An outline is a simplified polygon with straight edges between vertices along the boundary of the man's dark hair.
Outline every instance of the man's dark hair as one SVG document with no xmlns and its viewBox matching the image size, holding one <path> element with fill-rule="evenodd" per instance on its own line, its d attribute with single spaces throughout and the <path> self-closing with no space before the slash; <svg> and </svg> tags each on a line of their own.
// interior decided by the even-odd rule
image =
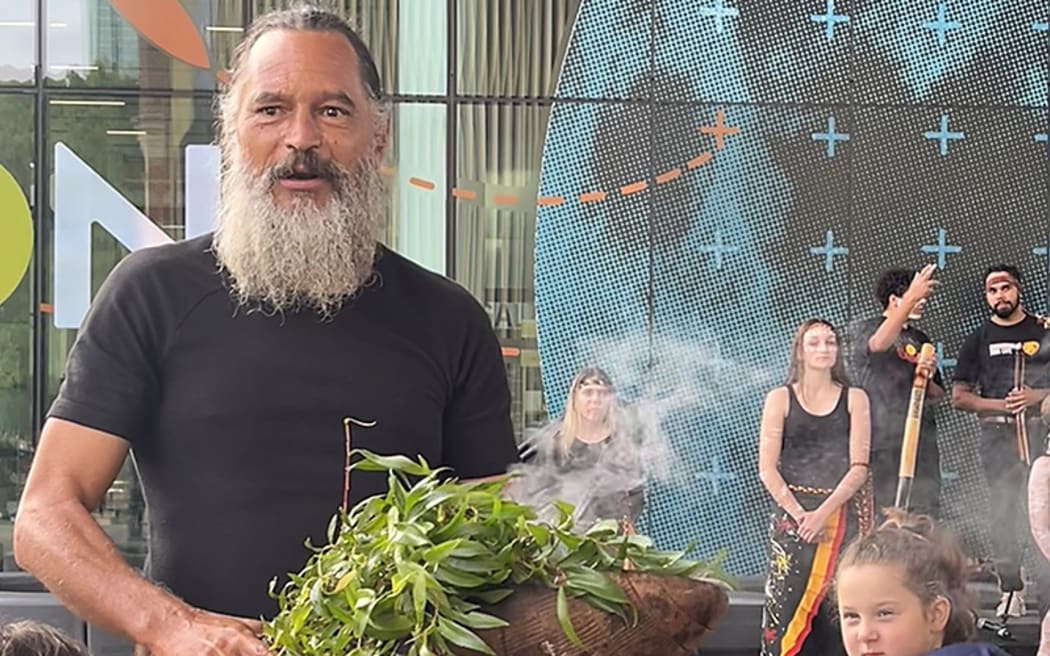
<svg viewBox="0 0 1050 656">
<path fill-rule="evenodd" d="M 374 59 L 368 47 L 348 22 L 336 14 L 305 3 L 288 9 L 270 12 L 257 17 L 247 29 L 243 40 L 236 48 L 231 66 L 231 76 L 234 80 L 238 77 L 244 58 L 262 35 L 277 30 L 295 30 L 338 33 L 345 37 L 354 49 L 358 59 L 360 76 L 368 95 L 374 100 L 379 100 L 383 97 L 380 77 Z"/>
<path fill-rule="evenodd" d="M 901 297 L 909 287 L 916 273 L 915 271 L 901 268 L 893 268 L 885 271 L 881 274 L 876 284 L 875 293 L 877 299 L 883 309 L 888 308 L 890 297 L 895 296 Z"/>
<path fill-rule="evenodd" d="M 993 273 L 1006 273 L 1015 279 L 1019 286 L 1022 282 L 1022 276 L 1020 270 L 1015 266 L 1007 264 L 995 264 L 988 267 L 985 272 L 982 282 L 987 279 L 987 277 Z"/>
<path fill-rule="evenodd" d="M 57 629 L 46 624 L 34 621 L 24 620 L 7 624 L 0 627 L 0 656 L 89 656 L 85 646 Z"/>
</svg>

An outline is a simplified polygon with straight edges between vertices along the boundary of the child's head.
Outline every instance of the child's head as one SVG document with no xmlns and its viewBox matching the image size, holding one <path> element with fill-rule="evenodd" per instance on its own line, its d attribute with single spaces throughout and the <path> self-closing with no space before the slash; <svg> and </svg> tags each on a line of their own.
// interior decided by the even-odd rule
<svg viewBox="0 0 1050 656">
<path fill-rule="evenodd" d="M 36 621 L 19 621 L 0 626 L 0 656 L 88 656 L 88 652 L 83 645 L 51 626 Z"/>
<path fill-rule="evenodd" d="M 966 641 L 974 635 L 974 618 L 966 586 L 968 575 L 967 561 L 952 538 L 939 530 L 929 517 L 908 515 L 899 511 L 887 511 L 887 520 L 872 533 L 859 537 L 843 551 L 838 563 L 835 585 L 843 643 L 849 656 L 878 653 L 888 656 L 920 656 L 941 646 Z"/>
</svg>

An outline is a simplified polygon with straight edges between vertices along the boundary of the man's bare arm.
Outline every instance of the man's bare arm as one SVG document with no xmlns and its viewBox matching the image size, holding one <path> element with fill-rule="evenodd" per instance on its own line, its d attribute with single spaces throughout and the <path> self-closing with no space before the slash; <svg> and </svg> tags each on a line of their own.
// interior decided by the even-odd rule
<svg viewBox="0 0 1050 656">
<path fill-rule="evenodd" d="M 266 650 L 254 636 L 257 626 L 252 622 L 230 619 L 197 610 L 144 579 L 127 564 L 119 551 L 89 513 L 97 509 L 121 467 L 129 449 L 128 443 L 118 437 L 63 420 L 51 419 L 44 426 L 19 508 L 14 529 L 14 554 L 18 564 L 38 578 L 73 613 L 92 624 L 149 647 L 156 654 L 265 654 Z"/>
<path fill-rule="evenodd" d="M 900 334 L 910 315 L 918 305 L 927 299 L 935 283 L 931 278 L 937 265 L 929 264 L 915 274 L 912 281 L 902 297 L 899 305 L 888 307 L 885 313 L 885 319 L 879 326 L 869 339 L 867 345 L 870 352 L 878 353 L 887 351 L 893 346 Z"/>
<path fill-rule="evenodd" d="M 879 353 L 887 351 L 894 345 L 908 319 L 908 315 L 911 310 L 911 306 L 902 305 L 889 308 L 886 312 L 885 318 L 868 340 L 867 347 L 871 353 Z"/>
<path fill-rule="evenodd" d="M 990 413 L 994 412 L 1001 413 L 1008 412 L 1004 399 L 992 399 L 980 397 L 974 392 L 972 387 L 964 383 L 957 382 L 952 385 L 952 406 L 956 409 L 978 413 Z"/>
<path fill-rule="evenodd" d="M 45 425 L 20 504 L 14 530 L 14 555 L 19 565 L 33 574 L 75 614 L 107 630 L 139 640 L 151 632 L 153 610 L 174 614 L 181 610 L 179 601 L 149 583 L 127 565 L 119 551 L 89 513 L 98 507 L 121 467 L 128 451 L 128 443 L 114 436 L 62 420 L 51 419 Z"/>
</svg>

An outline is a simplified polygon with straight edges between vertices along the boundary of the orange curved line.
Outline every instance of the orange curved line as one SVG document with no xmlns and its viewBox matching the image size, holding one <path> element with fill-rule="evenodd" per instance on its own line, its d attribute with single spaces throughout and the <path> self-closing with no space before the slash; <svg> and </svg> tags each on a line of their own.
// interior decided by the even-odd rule
<svg viewBox="0 0 1050 656">
<path fill-rule="evenodd" d="M 497 194 L 493 196 L 493 202 L 498 205 L 516 205 L 518 202 L 518 198 L 516 195 L 504 194 Z"/>
<path fill-rule="evenodd" d="M 645 181 L 640 181 L 620 187 L 619 191 L 623 195 L 629 195 L 645 191 L 648 187 L 648 183 Z"/>
<path fill-rule="evenodd" d="M 210 56 L 194 22 L 177 0 L 108 0 L 113 7 L 142 37 L 167 54 L 192 66 L 203 69 L 211 69 Z"/>
<path fill-rule="evenodd" d="M 711 152 L 704 152 L 695 157 L 687 162 L 687 165 L 690 170 L 697 168 L 709 162 L 714 158 Z"/>
<path fill-rule="evenodd" d="M 436 185 L 431 181 L 415 177 L 409 177 L 408 183 L 419 188 L 429 191 L 433 191 Z"/>
<path fill-rule="evenodd" d="M 38 307 L 40 313 L 45 314 L 54 314 L 54 306 L 49 303 L 40 303 Z"/>
<path fill-rule="evenodd" d="M 580 194 L 579 199 L 581 203 L 587 203 L 600 202 L 605 200 L 607 195 L 605 191 L 598 191 L 596 192 L 592 192 Z"/>
<path fill-rule="evenodd" d="M 537 199 L 537 205 L 542 206 L 561 206 L 564 202 L 564 196 L 544 196 Z"/>
<path fill-rule="evenodd" d="M 477 197 L 477 193 L 473 191 L 456 187 L 454 187 L 451 192 L 453 197 L 458 199 L 474 201 Z"/>
<path fill-rule="evenodd" d="M 680 177 L 682 172 L 681 169 L 676 167 L 662 174 L 658 175 L 655 179 L 658 184 L 664 184 Z"/>
</svg>

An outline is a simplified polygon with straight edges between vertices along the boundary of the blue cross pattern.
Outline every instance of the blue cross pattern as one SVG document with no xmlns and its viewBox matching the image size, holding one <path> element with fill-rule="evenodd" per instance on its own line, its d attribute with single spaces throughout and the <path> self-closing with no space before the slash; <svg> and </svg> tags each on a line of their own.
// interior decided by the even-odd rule
<svg viewBox="0 0 1050 656">
<path fill-rule="evenodd" d="M 834 268 L 834 256 L 844 256 L 848 255 L 848 248 L 840 246 L 834 246 L 834 238 L 833 231 L 829 229 L 826 233 L 824 245 L 819 247 L 810 247 L 809 251 L 813 255 L 823 256 L 825 259 L 824 268 L 826 272 L 832 272 Z"/>
<path fill-rule="evenodd" d="M 960 478 L 959 474 L 956 472 L 944 470 L 942 467 L 941 472 L 941 476 L 942 484 L 945 485 L 951 484 Z"/>
<path fill-rule="evenodd" d="M 834 39 L 835 27 L 838 24 L 848 24 L 851 18 L 847 15 L 835 13 L 835 0 L 826 0 L 826 10 L 824 14 L 812 14 L 809 19 L 813 22 L 825 24 L 825 33 L 826 39 L 829 43 Z"/>
<path fill-rule="evenodd" d="M 949 120 L 947 114 L 942 114 L 940 118 L 940 128 L 938 132 L 928 131 L 924 133 L 924 137 L 929 140 L 936 140 L 940 142 L 940 156 L 945 157 L 948 153 L 948 147 L 950 141 L 960 140 L 964 139 L 964 132 L 953 132 L 948 130 L 948 124 Z"/>
<path fill-rule="evenodd" d="M 946 42 L 946 33 L 950 30 L 957 30 L 962 28 L 962 24 L 957 21 L 946 21 L 946 3 L 941 1 L 938 5 L 937 18 L 935 21 L 923 21 L 922 26 L 923 28 L 936 31 L 938 35 L 938 42 L 939 46 L 944 47 Z"/>
<path fill-rule="evenodd" d="M 815 141 L 822 141 L 826 142 L 826 156 L 832 159 L 835 155 L 836 145 L 837 142 L 845 142 L 849 140 L 849 134 L 836 132 L 836 125 L 834 116 L 830 116 L 827 121 L 827 127 L 826 132 L 817 132 L 811 133 L 811 139 Z"/>
<path fill-rule="evenodd" d="M 715 455 L 711 460 L 711 465 L 710 469 L 697 472 L 696 477 L 701 480 L 709 482 L 712 486 L 713 491 L 716 496 L 720 495 L 721 491 L 721 487 L 723 483 L 738 479 L 738 475 L 723 469 L 720 455 Z"/>
<path fill-rule="evenodd" d="M 724 32 L 725 22 L 725 17 L 731 17 L 735 18 L 739 17 L 739 10 L 735 8 L 725 6 L 725 0 L 714 0 L 714 5 L 709 7 L 700 7 L 699 11 L 701 15 L 715 18 L 715 26 L 716 32 L 720 34 Z"/>
<path fill-rule="evenodd" d="M 714 253 L 714 266 L 715 270 L 721 270 L 724 263 L 724 255 L 735 253 L 740 250 L 738 246 L 727 245 L 724 240 L 721 230 L 715 230 L 714 244 L 703 245 L 699 246 L 700 252 Z"/>
<path fill-rule="evenodd" d="M 1033 31 L 1039 32 L 1050 33 L 1050 22 L 1037 22 L 1032 23 L 1031 27 Z"/>
<path fill-rule="evenodd" d="M 1033 248 L 1032 253 L 1037 256 L 1046 257 L 1050 254 L 1050 237 L 1048 235 L 1047 244 L 1043 246 Z"/>
<path fill-rule="evenodd" d="M 937 368 L 942 377 L 946 376 L 946 369 L 953 368 L 957 365 L 957 358 L 946 358 L 943 342 L 938 341 L 936 344 L 936 356 Z"/>
<path fill-rule="evenodd" d="M 1032 248 L 1032 254 L 1038 257 L 1046 257 L 1047 259 L 1048 272 L 1050 272 L 1050 236 L 1049 234 L 1043 246 Z"/>
<path fill-rule="evenodd" d="M 1050 142 L 1050 134 L 1046 133 L 1038 133 L 1034 135 L 1034 141 L 1041 143 L 1046 143 Z"/>
<path fill-rule="evenodd" d="M 921 246 L 921 252 L 927 254 L 937 254 L 937 264 L 938 268 L 943 270 L 946 265 L 946 257 L 950 254 L 959 254 L 962 250 L 961 246 L 947 244 L 945 228 L 938 228 L 938 240 L 936 244 L 925 245 Z"/>
</svg>

